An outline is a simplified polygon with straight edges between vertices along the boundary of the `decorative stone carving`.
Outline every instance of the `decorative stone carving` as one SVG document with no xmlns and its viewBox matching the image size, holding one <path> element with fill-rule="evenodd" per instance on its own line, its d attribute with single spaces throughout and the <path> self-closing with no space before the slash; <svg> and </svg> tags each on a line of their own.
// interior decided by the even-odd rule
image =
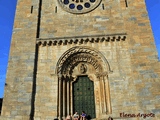
<svg viewBox="0 0 160 120">
<path fill-rule="evenodd" d="M 80 63 L 85 62 L 92 65 L 96 71 L 96 72 L 100 72 L 101 74 L 104 70 L 110 72 L 111 72 L 110 68 L 110 64 L 109 66 L 108 62 L 102 54 L 94 49 L 89 47 L 83 46 L 85 47 L 77 46 L 75 47 L 74 47 L 70 49 L 63 54 L 59 60 L 57 64 L 56 71 L 57 73 L 55 74 L 65 74 L 72 75 L 73 71 L 73 70 L 75 67 L 76 66 Z M 102 66 L 103 64 L 103 68 Z"/>
<path fill-rule="evenodd" d="M 88 74 L 89 79 L 93 81 L 98 81 L 96 75 L 94 74 Z"/>
<path fill-rule="evenodd" d="M 100 35 L 84 36 L 79 36 L 65 37 L 61 38 L 63 37 L 53 38 L 37 38 L 37 44 L 40 45 L 46 46 L 49 45 L 47 46 L 56 45 L 61 45 L 65 44 L 63 45 L 70 44 L 76 44 L 81 43 L 81 44 L 89 42 L 91 43 L 98 42 L 108 42 L 121 41 L 125 41 L 126 39 L 126 35 L 128 34 L 124 33 L 118 33 L 116 34 L 112 34 Z"/>
<path fill-rule="evenodd" d="M 96 77 L 98 78 L 107 76 L 108 74 L 108 72 L 106 71 L 104 72 L 101 73 L 101 72 L 96 73 Z"/>
<path fill-rule="evenodd" d="M 79 53 L 77 54 L 72 57 L 67 59 L 68 60 L 64 62 L 63 67 L 64 65 L 63 70 L 63 74 L 67 73 L 68 74 L 72 74 L 73 71 L 71 70 L 73 70 L 76 65 L 77 67 L 77 64 L 81 62 L 85 62 L 92 65 L 96 70 L 97 71 L 101 70 L 99 71 L 101 71 L 102 68 L 100 64 L 100 61 L 98 60 L 93 56 L 89 54 L 85 53 Z M 84 71 L 84 73 L 82 71 L 83 75 L 86 71 Z"/>
<path fill-rule="evenodd" d="M 76 81 L 77 80 L 76 78 L 80 75 L 88 75 L 88 76 L 94 83 L 95 88 L 94 90 L 95 94 L 96 92 L 95 99 L 100 101 L 96 104 L 97 109 L 99 106 L 99 110 L 97 110 L 97 114 L 106 114 L 111 112 L 110 101 L 109 89 L 108 84 L 108 73 L 111 72 L 110 66 L 108 62 L 104 56 L 98 51 L 90 47 L 82 46 L 77 46 L 70 49 L 63 54 L 60 58 L 57 64 L 56 69 L 56 73 L 59 77 L 59 117 L 64 116 L 69 113 L 71 113 L 72 115 L 73 109 L 72 111 L 73 105 L 69 103 L 73 103 L 72 94 L 72 83 Z M 77 72 L 74 71 L 79 71 L 77 75 Z"/>
<path fill-rule="evenodd" d="M 81 74 L 85 74 L 87 72 L 87 68 L 86 64 L 82 63 L 81 65 L 80 63 L 79 70 Z"/>
</svg>

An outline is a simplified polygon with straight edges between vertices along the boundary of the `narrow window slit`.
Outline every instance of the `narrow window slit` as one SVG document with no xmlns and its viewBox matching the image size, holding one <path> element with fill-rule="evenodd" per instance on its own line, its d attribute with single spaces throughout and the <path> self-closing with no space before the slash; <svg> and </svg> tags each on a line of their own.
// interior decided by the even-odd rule
<svg viewBox="0 0 160 120">
<path fill-rule="evenodd" d="M 55 13 L 57 13 L 57 5 L 55 8 Z"/>
<path fill-rule="evenodd" d="M 102 8 L 104 11 L 104 4 L 102 4 Z"/>
<path fill-rule="evenodd" d="M 33 12 L 33 6 L 31 6 L 31 15 Z"/>
<path fill-rule="evenodd" d="M 127 0 L 125 0 L 126 7 L 128 7 L 128 3 Z"/>
</svg>

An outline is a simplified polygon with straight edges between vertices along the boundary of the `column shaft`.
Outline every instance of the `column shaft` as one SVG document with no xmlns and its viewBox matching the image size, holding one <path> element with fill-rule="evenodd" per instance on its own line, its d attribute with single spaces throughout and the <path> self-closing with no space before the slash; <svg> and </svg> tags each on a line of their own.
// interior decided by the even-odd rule
<svg viewBox="0 0 160 120">
<path fill-rule="evenodd" d="M 71 96 L 69 97 L 71 97 L 70 101 L 71 99 L 71 105 L 70 103 L 71 109 L 70 107 L 71 111 L 71 115 L 73 115 L 73 100 L 72 87 L 72 82 L 70 82 L 70 92 Z"/>
<path fill-rule="evenodd" d="M 63 80 L 63 117 L 65 117 L 66 111 L 65 112 L 66 108 L 66 91 L 65 86 L 66 88 L 65 84 L 66 82 L 67 81 Z"/>
<path fill-rule="evenodd" d="M 102 106 L 102 97 L 101 92 L 102 94 L 101 89 L 101 83 L 100 78 L 98 78 L 99 88 L 99 94 L 100 106 L 100 113 L 104 112 L 103 111 Z"/>
<path fill-rule="evenodd" d="M 104 77 L 102 78 L 103 80 L 102 81 L 103 89 L 103 93 L 104 105 L 104 113 L 108 112 L 107 111 L 106 98 L 106 90 Z"/>
<path fill-rule="evenodd" d="M 106 88 L 106 93 L 107 97 L 106 95 L 107 105 L 107 113 L 111 114 L 112 111 L 111 108 L 110 95 L 109 81 L 108 81 L 107 77 L 104 77 L 105 82 L 106 86 L 105 84 Z"/>
<path fill-rule="evenodd" d="M 71 114 L 70 113 L 70 96 L 69 91 L 70 93 L 69 86 L 70 82 L 68 80 L 67 85 L 67 115 Z"/>
<path fill-rule="evenodd" d="M 62 98 L 61 94 L 62 90 L 61 92 L 62 88 L 61 89 L 62 84 L 62 81 L 63 80 L 59 79 L 59 118 L 60 120 L 62 116 L 61 113 L 61 107 L 62 105 L 61 100 L 62 102 L 61 96 Z"/>
</svg>

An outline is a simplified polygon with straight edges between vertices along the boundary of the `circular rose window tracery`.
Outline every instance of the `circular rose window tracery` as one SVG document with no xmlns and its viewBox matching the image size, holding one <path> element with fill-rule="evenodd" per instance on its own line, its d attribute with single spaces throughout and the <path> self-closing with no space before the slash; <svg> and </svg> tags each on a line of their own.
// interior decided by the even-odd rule
<svg viewBox="0 0 160 120">
<path fill-rule="evenodd" d="M 100 4 L 101 0 L 58 0 L 59 3 L 62 8 L 68 12 L 73 13 L 86 13 L 92 11 L 94 9 Z"/>
</svg>

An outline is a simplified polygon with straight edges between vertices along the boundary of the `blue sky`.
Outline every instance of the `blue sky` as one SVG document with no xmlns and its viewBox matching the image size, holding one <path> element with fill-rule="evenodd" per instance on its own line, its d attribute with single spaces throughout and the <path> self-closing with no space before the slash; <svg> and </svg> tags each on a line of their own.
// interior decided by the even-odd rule
<svg viewBox="0 0 160 120">
<path fill-rule="evenodd" d="M 8 57 L 10 46 L 11 37 L 13 24 L 15 11 L 16 5 L 16 1 L 18 0 L 0 0 L 0 43 L 1 41 L 0 46 L 0 98 L 4 97 L 3 96 L 4 91 L 4 87 L 6 75 L 8 61 Z"/>
<path fill-rule="evenodd" d="M 0 0 L 0 42 L 1 40 L 0 49 L 0 98 L 2 98 L 4 93 L 4 87 L 6 75 L 7 67 L 9 52 L 11 37 L 13 25 L 14 18 L 16 5 L 17 0 Z M 160 57 L 160 0 L 146 0 L 147 9 L 148 11 L 151 23 L 154 36 L 157 49 L 159 53 L 159 59 Z"/>
</svg>

